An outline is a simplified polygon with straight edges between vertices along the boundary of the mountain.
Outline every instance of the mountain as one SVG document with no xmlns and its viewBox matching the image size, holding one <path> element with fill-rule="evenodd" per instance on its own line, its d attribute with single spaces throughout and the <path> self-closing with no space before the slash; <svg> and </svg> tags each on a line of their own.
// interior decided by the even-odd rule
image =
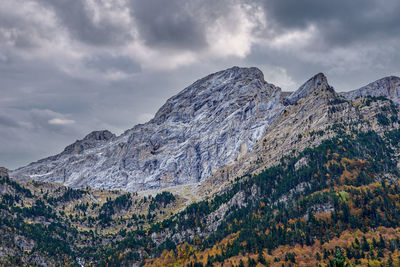
<svg viewBox="0 0 400 267">
<path fill-rule="evenodd" d="M 254 146 L 252 150 L 241 158 L 234 164 L 227 166 L 221 168 L 201 184 L 196 193 L 203 196 L 212 195 L 220 191 L 236 177 L 260 171 L 264 168 L 278 163 L 282 156 L 289 154 L 294 150 L 301 151 L 307 147 L 314 146 L 320 143 L 323 137 L 317 138 L 311 138 L 309 132 L 313 131 L 317 132 L 323 130 L 335 121 L 328 115 L 329 103 L 332 99 L 336 99 L 338 95 L 328 83 L 327 78 L 321 72 L 311 78 L 307 81 L 295 91 L 283 97 L 282 102 L 285 106 L 280 115 L 274 120 Z"/>
<path fill-rule="evenodd" d="M 329 87 L 328 82 L 326 76 L 322 73 L 318 73 L 318 74 L 311 78 L 305 83 L 297 90 L 288 96 L 284 101 L 290 105 L 296 104 L 300 99 L 308 97 L 311 93 L 316 92 L 320 86 L 322 86 Z"/>
<path fill-rule="evenodd" d="M 297 140 L 299 136 L 308 131 L 304 126 L 319 132 L 334 120 L 327 115 L 328 101 L 331 97 L 353 100 L 359 97 L 387 97 L 396 103 L 400 103 L 397 93 L 400 89 L 400 78 L 392 76 L 381 79 L 357 90 L 337 94 L 329 84 L 324 74 L 320 73 L 312 77 L 292 93 L 282 92 L 280 88 L 266 82 L 261 71 L 256 68 L 244 68 L 234 67 L 210 75 L 197 81 L 169 100 L 159 109 L 154 118 L 147 123 L 136 126 L 117 137 L 108 131 L 96 131 L 66 147 L 62 153 L 38 161 L 10 172 L 11 177 L 24 180 L 29 178 L 42 181 L 57 182 L 75 188 L 85 187 L 111 189 L 123 189 L 129 191 L 157 190 L 169 187 L 190 185 L 195 194 L 204 194 L 204 191 L 217 191 L 238 174 L 262 168 L 263 164 L 253 164 L 261 159 L 260 155 L 270 154 L 262 159 L 272 164 L 286 152 L 293 148 L 302 149 L 310 145 L 316 145 L 322 138 L 311 141 L 307 139 Z M 303 99 L 310 103 L 301 110 L 299 108 L 298 102 Z M 340 114 L 346 116 L 353 115 L 353 120 L 362 115 L 352 112 Z M 272 140 L 264 150 L 262 140 Z M 211 188 L 196 187 L 204 183 L 211 184 Z M 322 98 L 318 93 L 322 89 L 326 89 Z M 316 113 L 307 118 L 309 112 Z M 287 117 L 291 113 L 295 117 Z"/>
<path fill-rule="evenodd" d="M 281 89 L 264 81 L 262 72 L 256 68 L 244 68 L 234 67 L 223 71 L 215 73 L 197 81 L 169 100 L 161 107 L 152 120 L 145 124 L 137 125 L 117 137 L 107 131 L 94 132 L 69 146 L 60 154 L 35 162 L 11 172 L 10 175 L 17 178 L 26 177 L 42 181 L 57 182 L 75 188 L 88 186 L 93 188 L 120 189 L 136 191 L 197 183 L 203 181 L 221 167 L 232 164 L 249 151 L 260 138 L 271 123 L 283 109 L 281 101 Z"/>
<path fill-rule="evenodd" d="M 95 132 L 68 147 L 60 154 L 29 165 L 32 171 L 39 166 L 56 168 L 61 161 L 68 168 L 80 159 L 84 167 L 95 152 L 110 155 L 111 167 L 115 162 L 114 146 L 129 138 L 140 129 L 156 128 L 155 133 L 177 125 L 195 125 L 215 137 L 220 135 L 213 129 L 208 129 L 202 118 L 219 129 L 217 124 L 222 124 L 237 137 L 250 138 L 251 126 L 259 120 L 266 122 L 261 133 L 251 140 L 251 148 L 237 152 L 231 161 L 225 162 L 200 180 L 194 187 L 190 184 L 183 190 L 164 189 L 170 192 L 159 190 L 140 192 L 86 188 L 74 189 L 55 183 L 9 178 L 7 170 L 0 167 L 0 262 L 10 266 L 32 264 L 52 266 L 66 265 L 113 266 L 388 266 L 400 266 L 400 110 L 394 94 L 398 78 L 386 78 L 349 93 L 337 93 L 329 84 L 322 72 L 314 76 L 292 93 L 284 93 L 278 88 L 265 82 L 257 69 L 232 68 L 212 75 L 198 81 L 167 102 L 149 123 L 137 126 L 118 137 L 106 131 Z M 190 112 L 198 101 L 197 96 L 211 100 L 220 97 L 222 102 L 201 105 L 199 114 Z M 171 158 L 176 154 L 165 154 L 168 149 L 179 142 L 173 140 L 156 150 Z M 235 152 L 236 144 L 230 137 L 222 140 L 234 145 L 225 147 Z M 251 110 L 245 118 L 232 119 L 237 112 L 243 116 L 247 109 Z M 223 121 L 207 117 L 223 114 L 228 109 Z M 260 98 L 252 89 L 263 87 Z M 244 126 L 237 124 L 230 129 L 231 123 L 240 121 Z M 18 175 L 27 166 L 11 173 Z M 191 196 L 185 195 L 185 189 L 189 189 Z M 233 97 L 223 94 L 227 89 Z M 224 147 L 222 142 L 217 147 Z"/>
<path fill-rule="evenodd" d="M 398 266 L 400 253 L 400 226 L 397 213 L 400 209 L 400 171 L 399 147 L 400 135 L 399 107 L 389 98 L 366 95 L 353 100 L 335 92 L 323 74 L 316 74 L 296 91 L 282 99 L 286 107 L 271 124 L 252 150 L 233 165 L 224 167 L 202 183 L 198 192 L 209 190 L 202 201 L 194 203 L 181 212 L 151 228 L 152 238 L 160 252 L 145 262 L 148 266 L 220 266 L 344 266 Z"/>
<path fill-rule="evenodd" d="M 398 104 L 400 103 L 400 78 L 395 76 L 390 76 L 378 80 L 358 89 L 349 92 L 341 93 L 345 98 L 354 100 L 359 97 L 364 97 L 368 96 L 377 97 L 385 97 L 389 99 Z"/>
</svg>

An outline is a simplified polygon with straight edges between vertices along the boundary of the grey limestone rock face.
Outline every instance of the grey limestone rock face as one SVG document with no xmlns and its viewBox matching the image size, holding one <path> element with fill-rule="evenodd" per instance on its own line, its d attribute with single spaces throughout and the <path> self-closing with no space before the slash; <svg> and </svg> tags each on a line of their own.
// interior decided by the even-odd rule
<svg viewBox="0 0 400 267">
<path fill-rule="evenodd" d="M 90 133 L 81 140 L 78 140 L 74 143 L 66 147 L 62 153 L 66 154 L 77 153 L 81 153 L 86 150 L 95 147 L 101 142 L 109 141 L 111 139 L 115 137 L 115 134 L 113 134 L 109 131 L 107 130 L 103 130 L 101 131 L 94 131 Z"/>
<path fill-rule="evenodd" d="M 341 95 L 348 99 L 353 100 L 359 97 L 365 97 L 367 96 L 378 97 L 382 96 L 392 100 L 395 104 L 400 104 L 400 78 L 395 76 L 390 76 L 378 80 L 358 89 L 352 91 L 341 93 Z"/>
<path fill-rule="evenodd" d="M 162 106 L 151 121 L 136 126 L 117 137 L 107 131 L 92 132 L 84 138 L 65 148 L 62 153 L 33 163 L 11 172 L 11 177 L 27 176 L 36 180 L 57 182 L 73 187 L 88 187 L 136 191 L 151 189 L 158 189 L 171 186 L 201 182 L 222 166 L 230 165 L 252 149 L 253 145 L 261 138 L 267 128 L 284 108 L 281 102 L 281 89 L 264 81 L 263 73 L 258 68 L 244 68 L 234 67 L 211 75 L 197 81 L 169 100 Z"/>
<path fill-rule="evenodd" d="M 306 82 L 297 90 L 288 96 L 285 100 L 286 104 L 292 105 L 297 103 L 300 99 L 307 97 L 310 94 L 318 89 L 321 85 L 325 85 L 328 88 L 330 88 L 326 77 L 323 73 L 319 73 L 311 78 Z"/>
</svg>

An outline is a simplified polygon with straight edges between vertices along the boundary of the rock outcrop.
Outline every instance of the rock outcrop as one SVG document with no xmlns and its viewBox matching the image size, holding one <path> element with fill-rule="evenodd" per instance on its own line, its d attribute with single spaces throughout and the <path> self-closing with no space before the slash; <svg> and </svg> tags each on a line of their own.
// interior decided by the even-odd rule
<svg viewBox="0 0 400 267">
<path fill-rule="evenodd" d="M 314 76 L 311 78 L 306 82 L 297 90 L 288 96 L 285 100 L 286 103 L 290 105 L 296 104 L 300 99 L 305 98 L 317 90 L 320 86 L 324 86 L 324 89 L 328 89 L 333 90 L 328 84 L 326 76 L 322 73 L 318 73 L 318 74 Z"/>
<path fill-rule="evenodd" d="M 104 130 L 100 131 L 94 131 L 89 134 L 82 139 L 83 140 L 78 140 L 74 143 L 66 147 L 62 153 L 63 154 L 74 154 L 72 153 L 78 154 L 83 153 L 85 150 L 93 148 L 97 146 L 101 143 L 102 143 L 106 142 L 115 137 L 115 134 L 114 134 L 107 130 Z"/>
<path fill-rule="evenodd" d="M 8 169 L 4 168 L 5 167 L 0 167 L 0 178 L 7 177 L 8 177 Z"/>
<path fill-rule="evenodd" d="M 381 96 L 390 99 L 397 104 L 400 104 L 400 78 L 395 76 L 390 76 L 378 80 L 358 89 L 352 91 L 341 93 L 345 98 L 353 100 L 359 97 L 367 97 L 365 96 L 379 97 Z"/>
</svg>

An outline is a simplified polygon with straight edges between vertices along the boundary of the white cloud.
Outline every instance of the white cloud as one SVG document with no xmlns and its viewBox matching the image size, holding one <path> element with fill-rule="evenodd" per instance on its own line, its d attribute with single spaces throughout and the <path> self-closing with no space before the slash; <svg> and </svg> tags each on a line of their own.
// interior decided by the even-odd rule
<svg viewBox="0 0 400 267">
<path fill-rule="evenodd" d="M 244 57 L 250 53 L 251 47 L 255 40 L 253 33 L 253 30 L 260 21 L 259 16 L 250 13 L 255 10 L 248 5 L 238 4 L 232 8 L 230 13 L 225 16 L 219 18 L 207 28 L 207 39 L 210 47 L 210 51 L 213 56 L 220 57 L 234 56 L 239 57 Z"/>
<path fill-rule="evenodd" d="M 291 88 L 294 88 L 296 85 L 292 78 L 287 72 L 287 70 L 281 67 L 279 67 L 268 65 L 261 65 L 263 66 L 259 66 L 264 72 L 264 77 L 266 81 L 282 88 L 282 90 L 287 91 Z"/>
<path fill-rule="evenodd" d="M 272 48 L 280 50 L 284 49 L 289 50 L 299 50 L 307 46 L 313 41 L 315 41 L 315 37 L 316 37 L 318 33 L 317 31 L 317 27 L 313 25 L 309 25 L 307 28 L 298 30 L 289 30 L 283 33 L 277 35 L 270 40 L 265 40 Z"/>
<path fill-rule="evenodd" d="M 66 125 L 75 123 L 75 121 L 74 120 L 66 119 L 57 118 L 54 118 L 49 120 L 48 119 L 48 123 L 54 125 Z"/>
</svg>

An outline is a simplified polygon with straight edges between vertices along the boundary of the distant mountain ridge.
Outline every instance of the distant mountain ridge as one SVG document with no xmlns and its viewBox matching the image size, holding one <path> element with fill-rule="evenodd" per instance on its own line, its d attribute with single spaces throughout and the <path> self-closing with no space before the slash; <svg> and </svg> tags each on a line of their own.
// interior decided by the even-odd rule
<svg viewBox="0 0 400 267">
<path fill-rule="evenodd" d="M 400 78 L 395 76 L 389 76 L 378 80 L 358 89 L 340 94 L 348 99 L 352 100 L 358 97 L 372 96 L 373 97 L 385 97 L 391 100 L 396 103 L 400 103 Z"/>
<path fill-rule="evenodd" d="M 309 104 L 308 113 L 303 114 L 301 118 L 308 118 L 319 104 L 319 109 L 327 107 L 328 99 L 341 96 L 349 100 L 366 96 L 384 96 L 399 104 L 400 81 L 398 77 L 387 77 L 354 91 L 337 94 L 329 84 L 324 74 L 320 73 L 312 77 L 293 93 L 284 92 L 278 87 L 265 81 L 263 74 L 259 69 L 234 67 L 210 75 L 197 81 L 166 102 L 148 123 L 138 125 L 128 130 L 120 136 L 116 136 L 108 131 L 98 131 L 91 133 L 86 137 L 66 147 L 62 153 L 30 164 L 26 166 L 10 172 L 11 176 L 19 179 L 26 177 L 43 181 L 58 182 L 71 187 L 86 187 L 138 191 L 201 183 L 215 174 L 222 168 L 233 166 L 234 170 L 241 166 L 240 160 L 253 150 L 271 127 L 282 128 L 280 132 L 274 133 L 273 139 L 287 130 L 295 121 L 283 123 L 282 119 L 288 110 L 294 110 L 300 100 L 308 98 Z M 317 103 L 319 98 L 314 97 L 321 89 L 328 94 L 324 101 Z M 300 110 L 293 114 L 302 114 Z"/>
</svg>

